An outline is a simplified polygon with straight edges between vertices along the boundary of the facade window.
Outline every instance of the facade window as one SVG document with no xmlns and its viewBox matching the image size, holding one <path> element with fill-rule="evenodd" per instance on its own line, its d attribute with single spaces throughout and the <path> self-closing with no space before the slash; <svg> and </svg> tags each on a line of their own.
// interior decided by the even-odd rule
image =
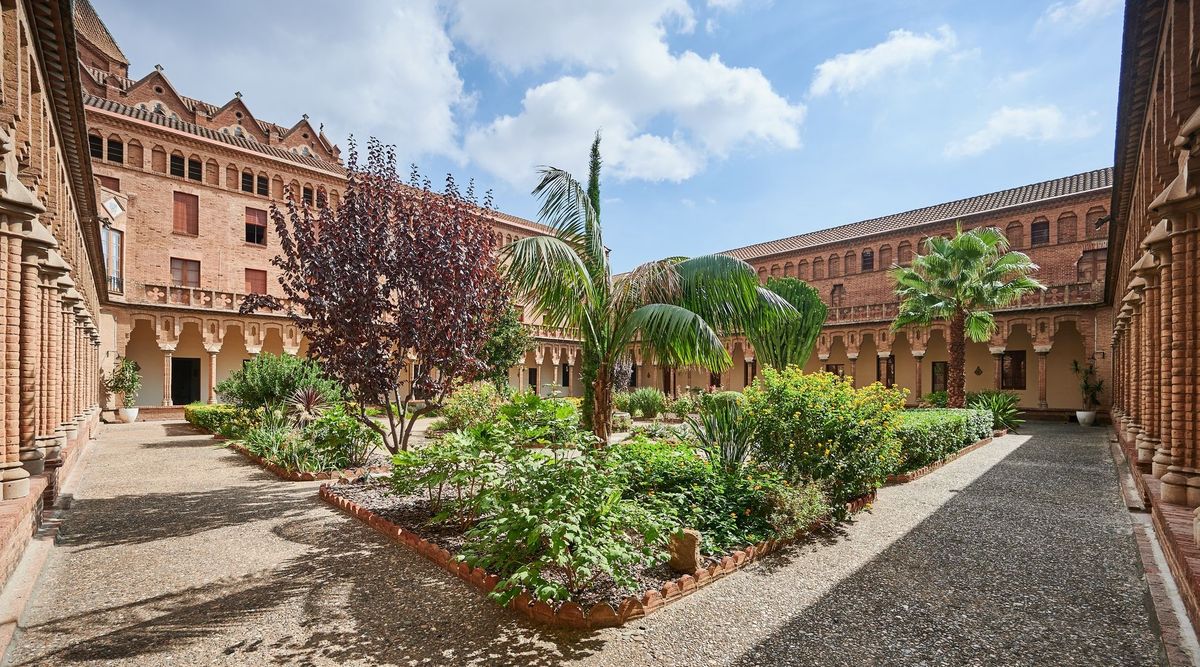
<svg viewBox="0 0 1200 667">
<path fill-rule="evenodd" d="M 845 298 L 845 290 L 843 284 L 834 284 L 831 290 L 830 301 L 830 305 L 835 308 L 843 305 Z"/>
<path fill-rule="evenodd" d="M 892 250 L 890 246 L 885 245 L 880 247 L 879 252 L 879 268 L 882 270 L 887 270 L 891 268 L 892 258 Z"/>
<path fill-rule="evenodd" d="M 200 262 L 196 260 L 191 260 L 176 258 L 171 258 L 171 262 L 172 284 L 177 287 L 187 287 L 198 288 L 200 285 Z"/>
<path fill-rule="evenodd" d="M 1039 220 L 1032 223 L 1030 231 L 1031 231 L 1030 238 L 1031 246 L 1049 245 L 1050 241 L 1050 223 L 1046 220 Z"/>
<path fill-rule="evenodd" d="M 254 175 L 248 172 L 243 172 L 241 176 L 241 191 L 249 193 L 253 193 L 254 189 Z"/>
<path fill-rule="evenodd" d="M 102 247 L 106 270 L 106 274 L 109 292 L 116 293 L 123 293 L 123 232 L 106 226 L 102 226 Z"/>
<path fill-rule="evenodd" d="M 1077 282 L 1091 282 L 1101 280 L 1104 276 L 1106 265 L 1106 249 L 1091 249 L 1083 252 L 1077 263 Z"/>
<path fill-rule="evenodd" d="M 1065 243 L 1077 241 L 1078 236 L 1078 217 L 1073 213 L 1064 213 L 1058 218 L 1057 225 L 1058 234 L 1057 232 L 1058 243 Z"/>
<path fill-rule="evenodd" d="M 124 162 L 124 143 L 118 139 L 109 138 L 107 144 L 107 160 L 114 163 L 123 164 Z"/>
<path fill-rule="evenodd" d="M 906 266 L 912 262 L 912 247 L 910 243 L 906 241 L 899 243 L 897 250 L 897 263 L 901 266 Z"/>
<path fill-rule="evenodd" d="M 263 210 L 250 208 L 246 208 L 245 213 L 245 242 L 247 243 L 266 246 L 267 220 L 267 213 Z"/>
<path fill-rule="evenodd" d="M 638 367 L 636 363 L 632 363 L 631 366 L 631 372 L 629 384 L 629 388 L 636 388 L 638 385 Z"/>
<path fill-rule="evenodd" d="M 245 269 L 245 290 L 247 294 L 266 294 L 267 290 L 267 273 L 265 270 L 251 269 Z"/>
<path fill-rule="evenodd" d="M 809 280 L 809 266 L 808 262 L 803 260 L 798 263 L 797 273 L 797 277 L 802 280 Z"/>
<path fill-rule="evenodd" d="M 570 365 L 566 363 L 561 363 L 561 386 L 565 388 L 570 386 Z"/>
<path fill-rule="evenodd" d="M 1002 357 L 1001 378 L 1001 389 L 1010 390 L 1026 390 L 1026 351 L 1005 351 Z"/>
<path fill-rule="evenodd" d="M 187 177 L 192 180 L 197 181 L 202 181 L 203 173 L 202 163 L 197 159 L 187 159 Z"/>
<path fill-rule="evenodd" d="M 884 357 L 877 357 L 877 380 L 886 387 L 893 387 L 895 383 L 895 357 L 891 355 Z"/>
<path fill-rule="evenodd" d="M 944 361 L 932 362 L 931 369 L 931 392 L 943 392 L 948 390 L 948 362 Z"/>
<path fill-rule="evenodd" d="M 256 181 L 256 193 L 261 196 L 269 196 L 269 179 L 264 175 L 258 175 Z"/>
<path fill-rule="evenodd" d="M 841 264 L 840 257 L 836 255 L 831 255 L 828 261 L 828 276 L 831 278 L 840 277 L 841 273 Z"/>
<path fill-rule="evenodd" d="M 305 204 L 312 205 L 314 202 L 314 198 L 313 189 L 309 187 L 303 187 L 302 190 L 302 199 Z M 775 273 L 774 269 L 772 275 Z"/>
<path fill-rule="evenodd" d="M 96 177 L 102 187 L 109 189 L 115 192 L 120 192 L 120 179 L 97 174 Z"/>
<path fill-rule="evenodd" d="M 825 371 L 832 374 L 836 375 L 841 378 L 845 378 L 844 364 L 825 364 Z"/>
<path fill-rule="evenodd" d="M 824 262 L 821 258 L 813 259 L 812 268 L 812 275 L 814 280 L 819 280 L 824 278 Z"/>
<path fill-rule="evenodd" d="M 198 235 L 198 196 L 181 192 L 174 192 L 173 225 L 173 231 L 178 234 L 182 234 L 194 236 Z"/>
<path fill-rule="evenodd" d="M 180 155 L 170 155 L 170 175 L 183 178 L 185 175 L 185 159 Z"/>
<path fill-rule="evenodd" d="M 91 158 L 100 159 L 104 158 L 104 146 L 102 137 L 94 135 L 88 135 L 89 145 L 89 150 Z"/>
<path fill-rule="evenodd" d="M 1006 226 L 1005 234 L 1012 248 L 1020 248 L 1024 247 L 1024 231 L 1023 226 L 1019 221 L 1015 221 Z"/>
<path fill-rule="evenodd" d="M 875 266 L 874 261 L 874 253 L 872 249 L 867 249 L 862 252 L 861 259 L 861 271 L 864 272 L 874 271 Z"/>
</svg>

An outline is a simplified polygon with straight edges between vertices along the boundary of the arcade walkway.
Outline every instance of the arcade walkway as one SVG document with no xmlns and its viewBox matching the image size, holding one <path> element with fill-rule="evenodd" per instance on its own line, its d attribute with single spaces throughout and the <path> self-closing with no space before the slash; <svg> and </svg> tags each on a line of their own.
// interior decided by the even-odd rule
<svg viewBox="0 0 1200 667">
<path fill-rule="evenodd" d="M 914 483 L 882 490 L 876 508 L 840 531 L 766 560 L 628 628 L 587 634 L 543 630 L 490 603 L 440 570 L 317 501 L 315 484 L 281 483 L 178 422 L 108 426 L 88 455 L 79 489 L 8 656 L 14 665 L 376 664 L 662 665 L 945 664 L 1156 665 L 1164 660 L 1128 514 L 1120 498 L 1104 430 L 1041 425 L 1007 436 Z"/>
</svg>

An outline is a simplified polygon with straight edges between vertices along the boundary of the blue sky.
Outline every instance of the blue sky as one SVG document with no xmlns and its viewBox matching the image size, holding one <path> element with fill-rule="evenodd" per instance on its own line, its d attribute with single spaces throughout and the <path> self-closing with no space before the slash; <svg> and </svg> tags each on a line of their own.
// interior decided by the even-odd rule
<svg viewBox="0 0 1200 667">
<path fill-rule="evenodd" d="M 448 171 L 494 191 L 499 209 L 534 218 L 535 166 L 549 163 L 582 173 L 592 132 L 602 130 L 605 162 L 603 219 L 616 270 L 662 256 L 712 252 L 1110 165 L 1112 160 L 1122 8 L 1118 0 L 961 1 L 608 0 L 571 3 L 524 0 L 362 0 L 337 7 L 314 0 L 267 2 L 146 3 L 139 0 L 92 0 L 130 61 L 134 78 L 160 64 L 180 92 L 221 105 L 238 90 L 257 117 L 290 126 L 305 112 L 344 148 L 347 135 L 374 136 L 397 145 L 403 163 L 416 162 L 436 180 Z"/>
</svg>

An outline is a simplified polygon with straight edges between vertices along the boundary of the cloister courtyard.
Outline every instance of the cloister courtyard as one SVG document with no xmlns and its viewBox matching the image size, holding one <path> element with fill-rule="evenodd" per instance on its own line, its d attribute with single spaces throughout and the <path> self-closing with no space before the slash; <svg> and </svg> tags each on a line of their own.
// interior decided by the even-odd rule
<svg viewBox="0 0 1200 667">
<path fill-rule="evenodd" d="M 44 527 L 31 549 L 50 552 L 23 621 L 12 664 L 246 664 L 798 665 L 937 664 L 1154 665 L 1195 648 L 1171 607 L 1162 571 L 1145 571 L 1138 552 L 1154 549 L 1145 514 L 1130 513 L 1120 491 L 1121 478 L 1105 430 L 1041 423 L 1001 438 L 915 482 L 880 489 L 877 504 L 847 524 L 825 530 L 639 622 L 609 630 L 575 631 L 547 628 L 495 605 L 454 577 L 318 500 L 314 483 L 284 483 L 183 422 L 106 425 L 85 453 L 63 522 Z"/>
</svg>

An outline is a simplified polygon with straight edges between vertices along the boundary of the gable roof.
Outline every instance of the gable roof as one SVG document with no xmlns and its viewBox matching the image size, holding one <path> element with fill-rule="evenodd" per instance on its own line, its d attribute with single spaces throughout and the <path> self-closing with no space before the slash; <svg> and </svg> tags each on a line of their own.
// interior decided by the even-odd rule
<svg viewBox="0 0 1200 667">
<path fill-rule="evenodd" d="M 74 0 L 74 23 L 79 35 L 96 48 L 113 60 L 127 66 L 129 62 L 91 4 L 89 0 Z"/>
<path fill-rule="evenodd" d="M 962 199 L 798 235 L 737 248 L 720 253 L 744 260 L 774 255 L 929 224 L 948 221 L 1083 193 L 1112 188 L 1112 168 L 1099 169 L 1056 179 Z"/>
</svg>

